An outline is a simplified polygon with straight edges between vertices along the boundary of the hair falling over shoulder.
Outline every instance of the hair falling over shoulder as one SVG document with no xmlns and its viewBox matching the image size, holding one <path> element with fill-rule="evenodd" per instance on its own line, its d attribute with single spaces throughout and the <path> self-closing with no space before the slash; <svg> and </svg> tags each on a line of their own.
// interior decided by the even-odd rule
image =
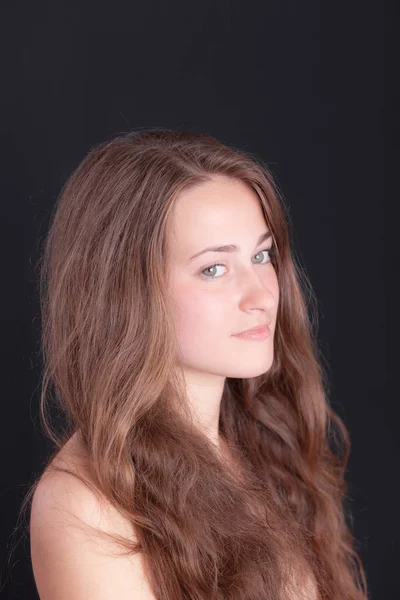
<svg viewBox="0 0 400 600">
<path fill-rule="evenodd" d="M 347 519 L 345 471 L 351 445 L 345 425 L 329 405 L 327 380 L 316 342 L 316 308 L 311 286 L 291 251 L 290 221 L 284 200 L 267 166 L 256 157 L 205 134 L 164 129 L 146 129 L 117 134 L 92 148 L 65 183 L 55 206 L 40 265 L 40 282 L 44 368 L 40 406 L 43 428 L 58 448 L 78 429 L 89 456 L 94 485 L 136 528 L 138 543 L 119 540 L 124 553 L 143 552 L 153 595 L 160 600 L 299 600 L 309 577 L 313 577 L 320 600 L 365 600 L 367 596 L 365 575 Z M 226 379 L 221 405 L 220 432 L 242 469 L 243 478 L 236 477 L 225 465 L 207 438 L 192 425 L 179 364 L 177 342 L 167 291 L 166 232 L 174 200 L 183 192 L 215 176 L 223 176 L 243 181 L 256 192 L 275 243 L 280 298 L 274 344 L 274 360 L 269 372 L 252 379 Z M 63 415 L 69 432 L 57 433 L 49 417 L 50 406 Z"/>
</svg>

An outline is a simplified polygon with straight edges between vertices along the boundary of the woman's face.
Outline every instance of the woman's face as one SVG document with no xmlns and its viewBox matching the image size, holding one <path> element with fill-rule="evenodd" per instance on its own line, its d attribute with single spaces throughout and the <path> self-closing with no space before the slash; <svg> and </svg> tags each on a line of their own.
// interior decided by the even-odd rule
<svg viewBox="0 0 400 600">
<path fill-rule="evenodd" d="M 274 350 L 273 343 L 279 297 L 277 274 L 267 251 L 272 245 L 272 237 L 258 243 L 262 235 L 269 231 L 256 193 L 243 182 L 220 176 L 180 195 L 174 206 L 170 224 L 168 257 L 170 272 L 169 289 L 179 340 L 180 358 L 186 369 L 202 373 L 234 378 L 250 378 L 266 372 L 272 364 Z M 270 322 L 270 336 L 261 341 L 245 340 L 232 336 L 239 332 Z M 191 258 L 209 246 L 222 246 L 235 245 L 238 249 L 230 252 L 210 251 Z"/>
</svg>

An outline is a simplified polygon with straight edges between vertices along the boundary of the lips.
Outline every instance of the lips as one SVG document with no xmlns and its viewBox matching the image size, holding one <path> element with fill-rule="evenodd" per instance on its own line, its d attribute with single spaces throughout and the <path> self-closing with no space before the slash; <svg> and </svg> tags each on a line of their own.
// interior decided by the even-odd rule
<svg viewBox="0 0 400 600">
<path fill-rule="evenodd" d="M 246 333 L 256 332 L 260 332 L 265 331 L 268 326 L 270 325 L 271 321 L 267 322 L 269 323 L 265 323 L 261 325 L 258 325 L 252 328 L 248 329 L 244 331 L 239 332 L 236 334 L 233 335 L 238 335 Z"/>
</svg>

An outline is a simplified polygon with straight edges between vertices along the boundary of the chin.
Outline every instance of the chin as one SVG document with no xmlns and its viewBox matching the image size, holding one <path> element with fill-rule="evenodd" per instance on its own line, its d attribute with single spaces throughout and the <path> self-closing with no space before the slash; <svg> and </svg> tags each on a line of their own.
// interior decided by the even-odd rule
<svg viewBox="0 0 400 600">
<path fill-rule="evenodd" d="M 226 377 L 235 378 L 250 378 L 257 377 L 269 371 L 273 363 L 273 357 L 267 359 L 259 362 L 253 360 L 251 364 L 250 357 L 249 355 L 247 362 L 246 360 L 241 361 L 241 364 L 237 366 L 232 368 L 226 373 Z"/>
</svg>

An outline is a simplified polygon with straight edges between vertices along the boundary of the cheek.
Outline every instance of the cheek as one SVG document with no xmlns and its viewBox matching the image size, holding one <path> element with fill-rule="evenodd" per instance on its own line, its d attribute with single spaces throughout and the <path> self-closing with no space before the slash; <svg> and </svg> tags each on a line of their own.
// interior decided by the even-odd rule
<svg viewBox="0 0 400 600">
<path fill-rule="evenodd" d="M 209 345 L 213 339 L 217 339 L 221 340 L 221 335 L 227 328 L 226 318 L 227 308 L 227 298 L 222 294 L 212 293 L 205 289 L 190 290 L 187 288 L 181 288 L 179 293 L 175 293 L 174 300 L 174 310 L 177 330 L 181 344 L 191 344 L 195 343 L 197 347 L 203 343 Z"/>
<path fill-rule="evenodd" d="M 268 290 L 268 293 L 270 301 L 269 304 L 270 306 L 268 311 L 271 317 L 274 317 L 278 307 L 280 291 L 278 277 L 275 269 L 271 267 L 265 274 L 262 279 L 263 284 L 265 285 L 265 289 Z"/>
<path fill-rule="evenodd" d="M 279 283 L 277 275 L 276 274 L 274 270 L 274 275 L 270 283 L 270 288 L 271 292 L 274 297 L 275 301 L 275 308 L 276 306 L 276 309 L 278 304 L 280 291 L 279 287 Z"/>
<path fill-rule="evenodd" d="M 178 299 L 175 300 L 176 314 L 178 320 L 178 324 L 182 327 L 190 327 L 201 330 L 207 324 L 217 326 L 226 311 L 226 302 L 221 295 L 215 294 L 207 294 L 207 292 L 200 291 L 192 292 L 185 290 L 180 294 Z"/>
</svg>

